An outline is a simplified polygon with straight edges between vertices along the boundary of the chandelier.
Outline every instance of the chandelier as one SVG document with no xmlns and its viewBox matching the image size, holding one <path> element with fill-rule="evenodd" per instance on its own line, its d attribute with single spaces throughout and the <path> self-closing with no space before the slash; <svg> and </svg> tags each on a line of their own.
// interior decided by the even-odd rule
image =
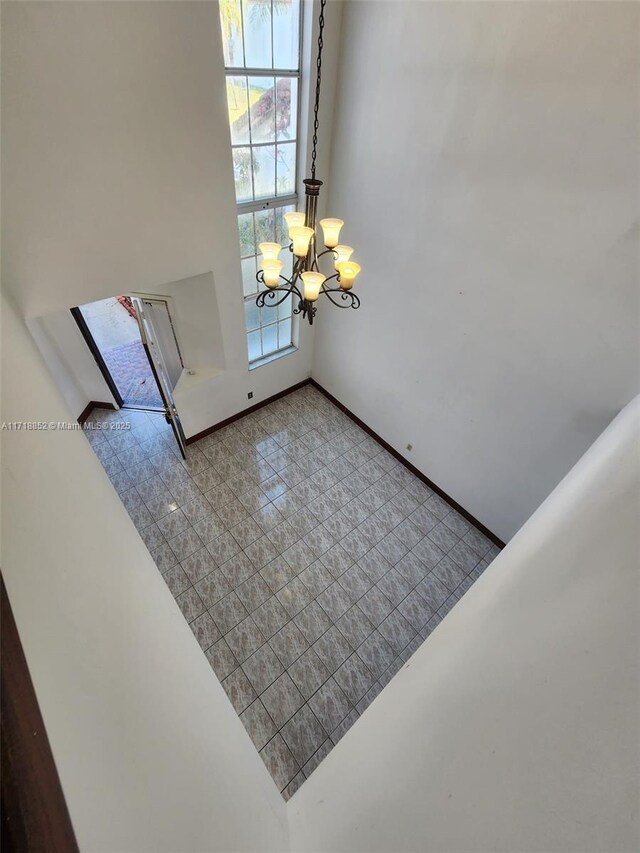
<svg viewBox="0 0 640 853">
<path fill-rule="evenodd" d="M 311 178 L 304 179 L 305 191 L 305 212 L 291 212 L 284 215 L 290 242 L 288 247 L 294 258 L 291 279 L 280 274 L 285 263 L 278 258 L 283 247 L 278 243 L 264 242 L 259 244 L 261 266 L 256 277 L 258 282 L 266 287 L 256 296 L 257 307 L 274 307 L 281 304 L 290 296 L 298 302 L 292 314 L 300 314 L 312 324 L 317 310 L 316 303 L 320 295 L 325 295 L 336 307 L 357 309 L 360 305 L 359 297 L 351 291 L 361 266 L 352 260 L 353 247 L 339 244 L 339 235 L 344 222 L 335 218 L 327 218 L 319 220 L 324 248 L 318 254 L 316 221 L 317 203 L 322 182 L 316 179 L 316 157 L 319 125 L 318 118 L 320 93 L 325 0 L 321 0 L 319 22 L 317 70 L 314 111 L 313 140 L 311 162 Z M 327 277 L 321 272 L 318 263 L 321 258 L 331 255 L 335 272 Z M 328 286 L 334 279 L 337 287 Z"/>
</svg>

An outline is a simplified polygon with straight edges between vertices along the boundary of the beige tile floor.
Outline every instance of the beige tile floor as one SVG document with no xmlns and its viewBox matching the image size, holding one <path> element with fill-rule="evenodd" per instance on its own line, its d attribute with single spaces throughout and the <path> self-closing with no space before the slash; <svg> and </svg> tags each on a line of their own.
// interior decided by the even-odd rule
<svg viewBox="0 0 640 853">
<path fill-rule="evenodd" d="M 197 639 L 285 799 L 292 795 L 497 555 L 498 548 L 412 474 L 312 386 L 306 386 L 191 445 L 184 463 L 162 417 L 139 412 L 94 410 L 87 426 L 129 424 L 129 429 L 87 429 L 86 433 Z"/>
</svg>

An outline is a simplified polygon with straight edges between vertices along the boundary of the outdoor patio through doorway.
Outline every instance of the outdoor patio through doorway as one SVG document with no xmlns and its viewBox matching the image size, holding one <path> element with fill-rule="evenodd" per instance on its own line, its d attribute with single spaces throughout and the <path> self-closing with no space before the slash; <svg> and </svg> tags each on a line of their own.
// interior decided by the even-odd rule
<svg viewBox="0 0 640 853">
<path fill-rule="evenodd" d="M 97 348 L 126 407 L 162 409 L 163 405 L 157 384 L 141 341 L 139 328 L 135 310 L 128 296 L 118 296 L 83 305 L 80 310 Z"/>
</svg>

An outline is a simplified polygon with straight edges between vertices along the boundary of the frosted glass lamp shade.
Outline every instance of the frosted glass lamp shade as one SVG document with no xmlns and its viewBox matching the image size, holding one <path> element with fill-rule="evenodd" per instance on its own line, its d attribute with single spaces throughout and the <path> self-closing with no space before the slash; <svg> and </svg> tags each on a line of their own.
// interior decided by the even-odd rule
<svg viewBox="0 0 640 853">
<path fill-rule="evenodd" d="M 301 274 L 304 285 L 303 293 L 305 299 L 312 302 L 317 300 L 319 295 L 320 289 L 326 277 L 320 273 L 312 271 L 306 271 Z"/>
<path fill-rule="evenodd" d="M 284 215 L 284 219 L 287 225 L 288 229 L 289 236 L 291 239 L 291 228 L 296 227 L 304 226 L 305 222 L 305 213 L 299 212 L 290 212 L 285 214 Z"/>
<path fill-rule="evenodd" d="M 339 239 L 339 234 L 341 229 L 344 224 L 343 220 L 332 218 L 326 218 L 319 221 L 323 230 L 325 247 L 329 248 L 333 248 L 338 245 Z"/>
<path fill-rule="evenodd" d="M 340 287 L 344 290 L 352 289 L 355 278 L 359 274 L 361 267 L 358 263 L 350 261 L 346 261 L 335 264 L 339 275 L 339 281 Z"/>
<path fill-rule="evenodd" d="M 261 242 L 258 247 L 263 257 L 263 261 L 272 260 L 277 260 L 282 247 L 281 244 L 273 242 Z"/>
<path fill-rule="evenodd" d="M 313 229 L 303 226 L 295 226 L 290 228 L 290 236 L 293 242 L 293 253 L 298 257 L 305 257 L 308 251 L 310 241 L 314 233 Z"/>
<path fill-rule="evenodd" d="M 338 256 L 335 259 L 335 265 L 336 271 L 338 268 L 338 264 L 349 260 L 354 251 L 353 247 L 345 245 L 336 245 L 333 250 L 335 255 Z"/>
<path fill-rule="evenodd" d="M 278 286 L 281 271 L 283 266 L 283 262 L 278 260 L 265 260 L 263 263 L 263 276 L 265 285 L 270 288 L 274 288 Z"/>
</svg>

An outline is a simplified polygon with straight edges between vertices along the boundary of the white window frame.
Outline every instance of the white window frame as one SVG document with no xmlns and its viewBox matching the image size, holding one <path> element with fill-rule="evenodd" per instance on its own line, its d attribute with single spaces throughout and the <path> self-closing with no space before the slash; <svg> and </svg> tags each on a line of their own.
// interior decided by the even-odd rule
<svg viewBox="0 0 640 853">
<path fill-rule="evenodd" d="M 303 36 L 306 0 L 299 0 L 298 68 L 294 70 L 289 69 L 232 67 L 225 65 L 225 84 L 228 77 L 246 77 L 250 81 L 251 77 L 295 78 L 297 83 L 296 128 L 296 151 L 294 180 L 295 192 L 286 196 L 275 196 L 237 203 L 237 216 L 282 207 L 297 208 L 299 201 L 299 178 L 306 133 L 302 125 L 303 77 Z M 299 331 L 298 316 L 291 312 L 291 340 L 286 344 L 271 352 L 249 360 L 249 369 L 253 369 L 269 362 L 297 351 Z M 239 148 L 249 148 L 250 150 L 276 144 L 275 143 L 244 143 L 232 144 L 232 150 Z M 245 303 L 255 300 L 256 294 L 245 296 L 243 284 L 243 312 Z M 277 324 L 277 314 L 273 322 L 259 328 L 262 342 L 262 329 Z M 245 327 L 245 334 L 247 338 L 247 354 L 249 354 L 249 330 Z M 271 54 L 273 58 L 273 25 L 271 31 Z M 244 19 L 243 22 L 242 52 L 244 57 Z M 288 297 L 292 310 L 294 306 L 292 301 L 293 297 Z M 254 176 L 252 167 L 251 176 L 253 189 Z M 277 160 L 275 178 L 277 187 Z M 273 0 L 270 12 L 273 16 Z M 240 6 L 242 17 L 243 9 L 241 1 Z"/>
</svg>

